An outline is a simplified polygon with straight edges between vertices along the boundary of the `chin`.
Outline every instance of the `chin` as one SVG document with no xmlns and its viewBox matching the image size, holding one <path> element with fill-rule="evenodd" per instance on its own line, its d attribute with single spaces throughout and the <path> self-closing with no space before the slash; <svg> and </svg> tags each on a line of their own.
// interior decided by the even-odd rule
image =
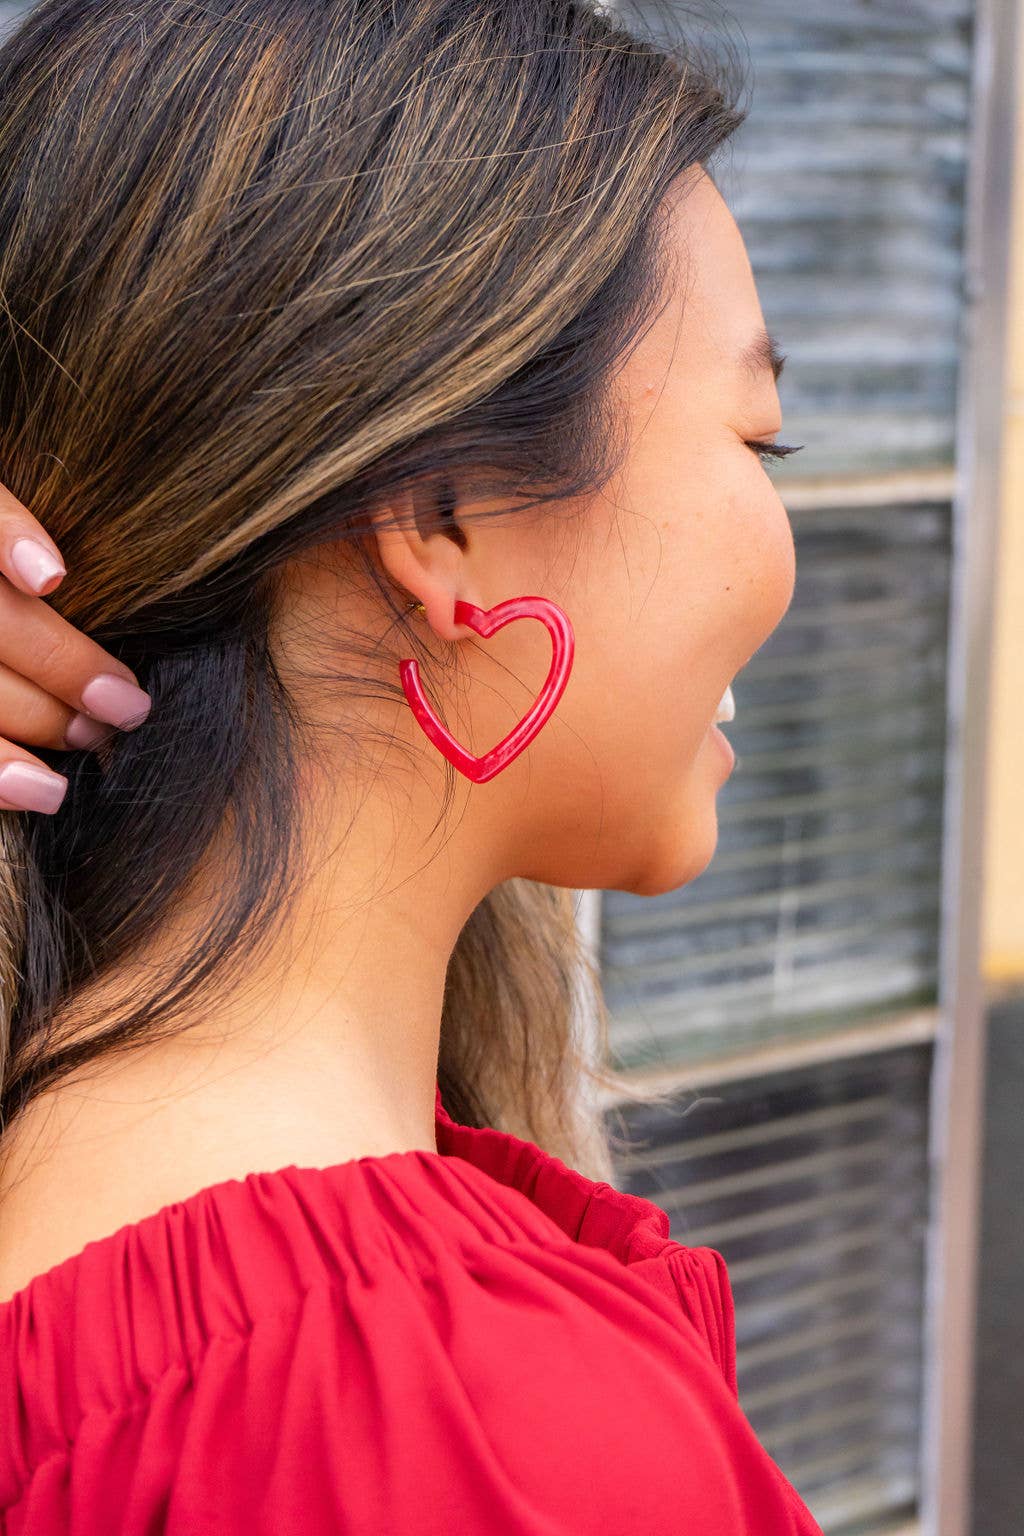
<svg viewBox="0 0 1024 1536">
<path fill-rule="evenodd" d="M 661 895 L 681 888 L 699 877 L 712 861 L 718 843 L 718 824 L 716 808 L 713 800 L 710 809 L 699 817 L 685 818 L 673 828 L 667 820 L 660 830 L 667 835 L 656 859 L 652 859 L 628 889 L 634 894 L 646 896 Z M 675 835 L 670 842 L 667 834 L 673 830 Z"/>
</svg>

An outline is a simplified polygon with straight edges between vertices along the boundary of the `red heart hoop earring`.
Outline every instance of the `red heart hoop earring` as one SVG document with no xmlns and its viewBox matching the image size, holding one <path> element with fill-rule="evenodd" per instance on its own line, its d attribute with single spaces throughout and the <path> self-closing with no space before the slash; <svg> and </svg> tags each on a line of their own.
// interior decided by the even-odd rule
<svg viewBox="0 0 1024 1536">
<path fill-rule="evenodd" d="M 445 758 L 474 783 L 485 783 L 510 764 L 534 738 L 556 708 L 566 686 L 574 659 L 574 632 L 567 614 L 554 601 L 538 596 L 520 596 L 502 602 L 487 610 L 459 599 L 454 604 L 454 621 L 467 625 L 483 638 L 488 638 L 509 623 L 520 618 L 537 618 L 547 627 L 554 646 L 548 675 L 534 704 L 520 722 L 488 752 L 479 757 L 467 751 L 447 730 L 424 695 L 417 660 L 409 658 L 398 663 L 404 693 L 421 728 Z M 426 611 L 423 603 L 412 603 L 409 610 Z"/>
</svg>

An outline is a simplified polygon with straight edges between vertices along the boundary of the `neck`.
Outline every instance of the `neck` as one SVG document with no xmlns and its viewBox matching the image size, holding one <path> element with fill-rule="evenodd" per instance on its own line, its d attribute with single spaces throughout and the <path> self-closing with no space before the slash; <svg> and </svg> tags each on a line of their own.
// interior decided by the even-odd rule
<svg viewBox="0 0 1024 1536">
<path fill-rule="evenodd" d="M 404 831 L 389 847 L 383 839 L 383 809 L 364 799 L 356 823 L 332 813 L 307 840 L 308 849 L 331 848 L 330 857 L 310 859 L 282 919 L 254 954 L 226 960 L 212 992 L 198 992 L 181 1030 L 180 1048 L 193 1063 L 208 1053 L 218 1074 L 232 1070 L 240 1087 L 247 1073 L 269 1074 L 282 1111 L 334 1119 L 346 1140 L 372 1152 L 411 1147 L 434 1148 L 434 1109 L 442 1011 L 448 963 L 462 927 L 493 882 L 464 836 L 449 837 L 439 850 L 410 835 L 420 824 L 415 817 L 403 818 Z M 99 1004 L 107 1021 L 118 1016 L 145 981 L 197 949 L 223 883 L 218 862 L 212 859 L 196 878 L 157 941 L 106 977 L 87 999 L 90 1019 Z M 390 806 L 385 820 L 389 830 L 396 819 Z"/>
</svg>

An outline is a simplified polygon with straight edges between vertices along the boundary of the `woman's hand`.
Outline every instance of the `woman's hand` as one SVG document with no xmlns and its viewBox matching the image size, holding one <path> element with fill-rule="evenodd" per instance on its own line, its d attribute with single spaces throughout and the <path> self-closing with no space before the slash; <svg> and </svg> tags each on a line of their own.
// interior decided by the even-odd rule
<svg viewBox="0 0 1024 1536">
<path fill-rule="evenodd" d="M 0 809 L 56 811 L 64 798 L 68 780 L 14 743 L 13 737 L 32 746 L 69 750 L 90 748 L 110 735 L 112 726 L 130 729 L 143 721 L 152 703 L 129 669 L 59 615 L 44 599 L 56 589 L 66 572 L 56 547 L 39 523 L 8 490 L 0 484 L 0 733 L 0 804 Z"/>
</svg>

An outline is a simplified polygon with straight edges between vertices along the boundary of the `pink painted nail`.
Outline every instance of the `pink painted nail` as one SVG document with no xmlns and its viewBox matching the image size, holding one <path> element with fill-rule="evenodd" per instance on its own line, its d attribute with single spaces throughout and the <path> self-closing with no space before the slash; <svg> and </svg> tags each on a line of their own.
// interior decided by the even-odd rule
<svg viewBox="0 0 1024 1536">
<path fill-rule="evenodd" d="M 47 548 L 34 539 L 26 536 L 16 540 L 11 549 L 11 562 L 18 574 L 36 595 L 42 595 L 44 590 L 57 576 L 64 577 L 66 569 Z"/>
<path fill-rule="evenodd" d="M 85 713 L 78 712 L 69 721 L 64 734 L 64 743 L 69 748 L 79 750 L 89 750 L 110 737 L 110 726 L 98 722 Z"/>
<path fill-rule="evenodd" d="M 42 767 L 19 761 L 7 762 L 0 770 L 0 798 L 15 808 L 53 813 L 60 807 L 68 787 L 67 779 Z"/>
<path fill-rule="evenodd" d="M 140 725 L 149 713 L 152 701 L 147 693 L 125 679 L 112 674 L 100 674 L 90 680 L 81 692 L 81 705 L 94 718 L 123 729 L 129 729 Z"/>
</svg>

